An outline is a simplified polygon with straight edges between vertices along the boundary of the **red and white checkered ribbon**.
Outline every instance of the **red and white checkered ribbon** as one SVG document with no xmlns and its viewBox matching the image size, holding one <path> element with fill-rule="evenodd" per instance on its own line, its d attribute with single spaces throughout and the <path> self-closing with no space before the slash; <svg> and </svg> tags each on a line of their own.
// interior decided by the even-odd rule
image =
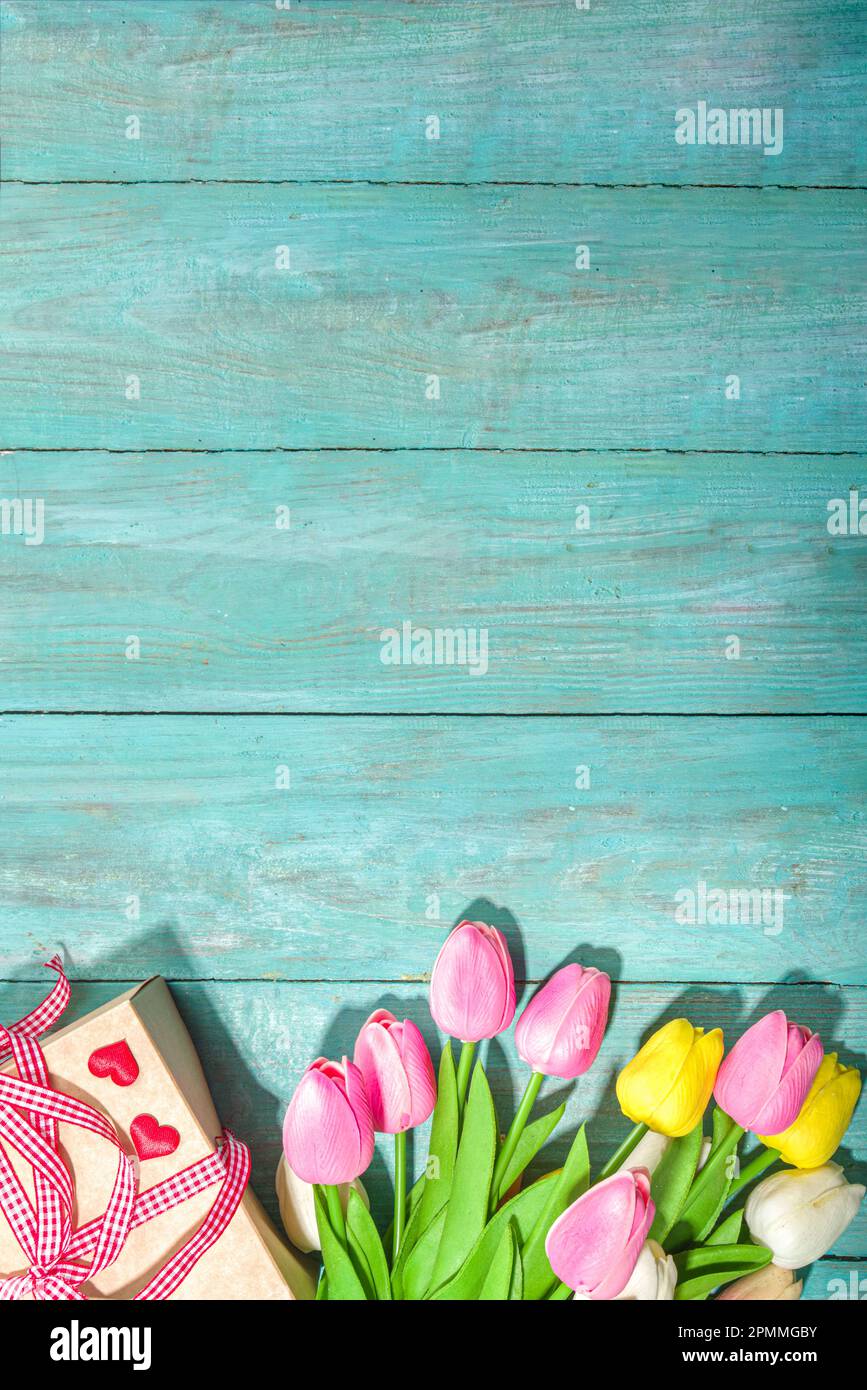
<svg viewBox="0 0 867 1390">
<path fill-rule="evenodd" d="M 90 1106 L 52 1089 L 38 1037 L 56 1023 L 69 1003 L 70 989 L 59 955 L 45 964 L 59 976 L 49 995 L 36 1009 L 11 1027 L 0 1026 L 0 1065 L 12 1058 L 19 1076 L 0 1073 L 0 1206 L 29 1264 L 27 1271 L 0 1280 L 0 1301 L 17 1300 L 28 1295 L 46 1301 L 85 1300 L 80 1286 L 116 1261 L 131 1230 L 218 1182 L 222 1185 L 204 1221 L 136 1296 L 138 1300 L 167 1300 L 201 1257 L 223 1234 L 240 1204 L 250 1174 L 249 1150 L 226 1131 L 218 1150 L 143 1193 L 138 1192 L 135 1168 L 110 1120 Z M 87 1129 L 113 1146 L 119 1154 L 114 1184 L 105 1212 L 76 1230 L 72 1226 L 74 1186 L 59 1149 L 58 1126 L 60 1122 Z M 35 1204 L 15 1172 L 3 1143 L 4 1139 L 32 1166 Z"/>
</svg>

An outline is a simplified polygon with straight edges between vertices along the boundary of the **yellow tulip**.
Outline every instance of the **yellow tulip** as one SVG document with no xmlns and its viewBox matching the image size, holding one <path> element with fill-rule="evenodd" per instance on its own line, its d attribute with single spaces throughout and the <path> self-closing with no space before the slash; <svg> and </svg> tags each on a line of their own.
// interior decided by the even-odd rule
<svg viewBox="0 0 867 1390">
<path fill-rule="evenodd" d="M 673 1138 L 681 1137 L 693 1129 L 701 1117 L 709 1100 L 723 1053 L 723 1034 L 719 1028 L 706 1033 L 685 1019 L 674 1019 L 655 1032 L 617 1077 L 616 1094 L 623 1113 L 634 1122 L 647 1124 L 650 1129 Z"/>
<path fill-rule="evenodd" d="M 780 1152 L 784 1162 L 800 1169 L 809 1169 L 821 1167 L 832 1157 L 846 1132 L 861 1090 L 861 1078 L 857 1069 L 839 1064 L 835 1052 L 824 1057 L 798 1116 L 787 1129 L 775 1135 L 759 1136 L 763 1144 Z"/>
</svg>

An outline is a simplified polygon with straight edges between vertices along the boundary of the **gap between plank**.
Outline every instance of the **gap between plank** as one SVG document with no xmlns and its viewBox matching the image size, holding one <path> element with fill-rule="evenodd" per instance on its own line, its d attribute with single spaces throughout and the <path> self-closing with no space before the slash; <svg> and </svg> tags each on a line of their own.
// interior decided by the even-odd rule
<svg viewBox="0 0 867 1390">
<path fill-rule="evenodd" d="M 26 717 L 199 718 L 273 718 L 288 719 L 311 718 L 340 719 L 533 719 L 714 719 L 855 719 L 867 717 L 867 711 L 855 710 L 793 711 L 673 711 L 667 710 L 571 711 L 513 711 L 487 710 L 481 711 L 443 710 L 355 710 L 341 711 L 313 709 L 290 710 L 156 709 L 129 710 L 117 709 L 12 709 L 0 710 L 0 718 Z"/>
<path fill-rule="evenodd" d="M 0 446 L 0 457 L 14 453 L 37 454 L 85 453 L 89 454 L 128 455 L 194 454 L 198 455 L 283 453 L 287 454 L 346 453 L 451 453 L 585 455 L 589 456 L 614 454 L 621 455 L 721 456 L 783 458 L 864 458 L 863 450 L 823 450 L 675 448 L 663 446 L 600 446 L 577 448 L 551 447 L 543 445 L 507 446 L 424 445 L 412 446 L 348 445 L 300 446 L 272 445 L 258 447 L 206 446 L 121 448 L 102 446 Z"/>
<path fill-rule="evenodd" d="M 388 986 L 403 985 L 410 986 L 427 985 L 430 981 L 430 974 L 406 978 L 392 977 L 293 978 L 253 977 L 224 978 L 220 977 L 175 977 L 169 974 L 162 974 L 167 983 L 175 985 L 201 984 L 218 985 L 266 985 L 276 987 L 290 984 L 294 986 L 341 986 L 358 984 Z M 695 980 L 621 979 L 612 977 L 612 985 L 642 988 L 658 988 L 676 986 L 708 989 L 758 987 L 797 989 L 818 987 L 845 990 L 867 990 L 867 985 L 827 980 L 810 979 L 795 981 L 741 979 L 735 980 Z M 121 988 L 139 983 L 138 979 L 103 978 L 76 974 L 72 983 L 110 985 Z M 0 977 L 0 985 L 42 984 L 43 980 L 40 976 L 14 978 Z M 542 983 L 547 977 L 520 979 L 516 978 L 516 986 L 533 986 Z"/>
<path fill-rule="evenodd" d="M 96 186 L 159 186 L 212 185 L 223 186 L 362 187 L 523 188 L 645 190 L 653 189 L 682 190 L 726 190 L 761 191 L 772 190 L 803 192 L 848 191 L 865 191 L 865 185 L 833 184 L 792 184 L 694 183 L 655 181 L 636 183 L 586 181 L 472 180 L 414 180 L 314 178 L 308 179 L 227 179 L 205 178 L 169 179 L 62 179 L 48 180 L 3 178 L 0 183 L 28 187 Z"/>
</svg>

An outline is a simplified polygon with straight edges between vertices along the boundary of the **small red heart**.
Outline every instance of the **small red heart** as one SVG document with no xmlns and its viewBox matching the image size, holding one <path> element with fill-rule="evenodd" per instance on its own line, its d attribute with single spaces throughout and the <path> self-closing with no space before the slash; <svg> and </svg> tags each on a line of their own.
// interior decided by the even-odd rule
<svg viewBox="0 0 867 1390">
<path fill-rule="evenodd" d="M 171 1154 L 179 1147 L 180 1139 L 178 1131 L 170 1125 L 161 1126 L 153 1116 L 148 1114 L 140 1114 L 133 1119 L 130 1126 L 130 1134 L 137 1153 L 142 1161 Z"/>
<path fill-rule="evenodd" d="M 129 1046 L 124 1039 L 95 1050 L 88 1059 L 88 1068 L 92 1075 L 102 1078 L 108 1077 L 119 1086 L 130 1086 L 139 1076 L 139 1066 Z"/>
</svg>

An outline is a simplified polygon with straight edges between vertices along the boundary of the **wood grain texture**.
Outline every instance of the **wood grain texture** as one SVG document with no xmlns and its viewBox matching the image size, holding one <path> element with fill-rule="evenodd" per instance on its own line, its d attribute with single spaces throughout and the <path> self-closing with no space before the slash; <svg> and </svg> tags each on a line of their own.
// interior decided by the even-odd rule
<svg viewBox="0 0 867 1390">
<path fill-rule="evenodd" d="M 43 0 L 4 0 L 6 177 L 26 179 L 346 179 L 635 183 L 844 184 L 864 182 L 864 86 L 859 82 L 865 10 L 856 0 L 763 0 L 733 0 L 722 7 L 711 0 L 631 0 L 615 4 L 596 0 L 582 13 L 571 0 L 296 0 L 281 14 L 271 0 L 86 0 L 47 6 Z M 783 107 L 785 144 L 776 158 L 753 146 L 680 146 L 674 140 L 674 112 L 701 99 L 727 107 Z M 124 122 L 129 113 L 141 118 L 140 139 L 126 139 Z M 427 140 L 425 122 L 432 113 L 440 118 L 439 140 Z"/>
<path fill-rule="evenodd" d="M 350 1054 L 358 1028 L 381 1001 L 400 1016 L 414 1017 L 437 1057 L 440 1043 L 430 1018 L 424 989 L 412 985 L 246 984 L 208 982 L 172 985 L 175 997 L 202 1056 L 221 1119 L 252 1146 L 254 1187 L 274 1212 L 272 1177 L 280 1153 L 280 1125 L 286 1104 L 303 1069 L 314 1056 Z M 684 1012 L 709 1026 L 720 1026 L 731 1040 L 768 1008 L 782 1005 L 794 1017 L 820 1031 L 828 1046 L 840 1044 L 847 1061 L 864 1061 L 851 1042 L 865 1036 L 867 1001 L 864 990 L 804 986 L 718 990 L 696 987 L 678 992 L 667 987 L 624 985 L 615 990 L 611 1020 L 596 1064 L 578 1083 L 545 1082 L 538 1113 L 568 1101 L 560 1138 L 556 1136 L 530 1172 L 536 1174 L 561 1163 L 568 1141 L 581 1121 L 589 1120 L 591 1163 L 600 1165 L 630 1127 L 618 1109 L 613 1079 L 642 1039 L 661 1022 Z M 512 1112 L 525 1078 L 510 1034 L 488 1046 L 487 1065 L 501 1120 Z M 850 1180 L 863 1179 L 867 1134 L 867 1106 L 859 1105 L 842 1154 Z M 391 1146 L 381 1141 L 367 1178 L 375 1208 L 385 1225 L 389 1203 Z M 36 985 L 0 985 L 0 1018 L 15 1019 L 39 997 Z M 114 996 L 117 985 L 74 983 L 73 1009 L 80 1014 Z M 863 1210 L 835 1246 L 834 1254 L 842 1258 L 863 1251 L 867 1217 Z M 412 1146 L 415 1171 L 419 1171 L 426 1152 L 426 1126 Z M 827 1297 L 813 1269 L 815 1297 Z"/>
<path fill-rule="evenodd" d="M 817 1262 L 807 1271 L 801 1273 L 804 1283 L 802 1300 L 831 1300 L 839 1301 L 864 1299 L 867 1288 L 867 1271 L 861 1259 L 838 1260 L 827 1258 Z"/>
<path fill-rule="evenodd" d="M 219 186 L 9 187 L 4 190 L 6 348 L 1 378 L 4 447 L 84 448 L 453 447 L 830 451 L 860 449 L 866 435 L 862 347 L 865 331 L 864 195 L 858 192 L 622 189 Z M 590 269 L 575 270 L 575 244 L 591 246 Z M 740 377 L 740 399 L 726 399 L 726 379 Z M 290 270 L 274 268 L 280 246 L 289 247 Z"/>
<path fill-rule="evenodd" d="M 9 535 L 0 539 L 1 698 L 6 709 L 360 711 L 851 711 L 867 709 L 867 630 L 862 620 L 867 574 L 867 538 L 829 536 L 827 503 L 859 485 L 867 497 L 864 459 L 841 458 L 493 453 L 319 453 L 299 454 L 12 454 L 0 459 L 0 495 L 43 498 L 46 537 L 39 547 Z M 420 626 L 488 629 L 488 670 L 480 677 L 465 666 L 383 665 L 381 632 L 407 620 Z M 742 642 L 740 660 L 725 659 L 726 639 L 734 633 Z M 130 634 L 141 639 L 141 660 L 125 660 Z"/>
<path fill-rule="evenodd" d="M 497 921 L 513 937 L 522 977 L 538 979 L 578 948 L 618 980 L 866 980 L 863 941 L 865 748 L 858 719 L 597 719 L 46 717 L 7 717 L 0 722 L 0 886 L 5 907 L 0 966 L 11 974 L 38 949 L 62 940 L 82 976 L 123 979 L 161 968 L 176 978 L 424 979 L 447 927 L 463 915 Z M 721 889 L 780 889 L 783 929 L 771 915 L 741 924 L 676 922 L 677 893 L 702 881 Z M 575 790 L 578 766 L 589 768 L 590 787 Z"/>
<path fill-rule="evenodd" d="M 508 932 L 522 980 L 536 981 L 567 958 L 598 965 L 616 980 L 612 1021 L 597 1067 L 569 1094 L 567 1135 L 588 1115 L 596 1163 L 624 1134 L 612 1077 L 654 1025 L 683 1013 L 734 1038 L 762 1011 L 781 1006 L 863 1069 L 867 1054 L 864 930 L 867 758 L 858 711 L 865 711 L 864 537 L 829 537 L 826 504 L 864 479 L 865 167 L 862 0 L 596 1 L 583 13 L 568 0 L 297 0 L 284 12 L 268 0 L 3 0 L 0 496 L 44 499 L 45 544 L 0 533 L 0 709 L 130 712 L 0 717 L 0 976 L 0 1020 L 14 1019 L 36 1001 L 45 949 L 67 947 L 80 1014 L 157 969 L 171 978 L 225 1120 L 253 1144 L 255 1186 L 271 1208 L 282 1111 L 302 1068 L 317 1051 L 340 1055 L 378 1002 L 417 1018 L 433 1044 L 424 982 L 444 933 L 462 915 L 485 917 Z M 674 110 L 698 102 L 784 109 L 784 150 L 677 145 Z M 402 624 L 489 630 L 489 671 L 382 665 L 379 633 Z M 783 923 L 687 925 L 675 920 L 676 894 L 704 880 L 711 888 L 782 891 Z M 806 1278 L 806 1298 L 858 1297 L 867 1235 L 865 1211 Z M 522 1078 L 509 1040 L 488 1055 L 501 1116 L 509 1116 Z M 843 1153 L 863 1181 L 866 1111 L 860 1106 Z M 374 1207 L 385 1216 L 390 1182 L 385 1149 L 369 1173 Z M 729 635 L 741 638 L 741 660 L 724 660 Z M 276 507 L 291 508 L 291 529 L 275 527 Z"/>
</svg>

